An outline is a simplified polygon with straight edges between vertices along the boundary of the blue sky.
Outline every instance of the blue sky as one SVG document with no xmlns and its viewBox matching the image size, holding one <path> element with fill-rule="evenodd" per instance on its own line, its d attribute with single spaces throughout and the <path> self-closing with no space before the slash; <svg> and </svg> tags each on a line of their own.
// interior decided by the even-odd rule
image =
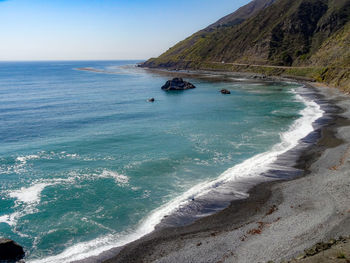
<svg viewBox="0 0 350 263">
<path fill-rule="evenodd" d="M 14 0 L 0 1 L 0 22 L 1 30 L 0 53 L 0 60 L 47 60 L 132 59 L 144 59 L 157 56 L 179 41 L 212 23 L 223 16 L 234 11 L 239 7 L 249 2 L 249 0 L 142 0 Z"/>
</svg>

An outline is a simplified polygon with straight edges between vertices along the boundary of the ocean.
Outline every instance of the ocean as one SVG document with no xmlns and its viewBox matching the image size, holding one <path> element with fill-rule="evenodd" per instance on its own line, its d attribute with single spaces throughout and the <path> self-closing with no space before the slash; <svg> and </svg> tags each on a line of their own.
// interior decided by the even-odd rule
<svg viewBox="0 0 350 263">
<path fill-rule="evenodd" d="M 206 74 L 201 76 L 189 75 L 185 79 L 196 85 L 196 89 L 177 92 L 166 92 L 159 89 L 172 75 L 165 73 L 150 72 L 135 66 L 138 61 L 77 61 L 73 62 L 0 62 L 0 235 L 14 240 L 25 248 L 27 262 L 63 262 L 82 259 L 130 242 L 150 232 L 167 216 L 178 213 L 178 217 L 168 224 L 184 224 L 223 208 L 230 200 L 248 197 L 247 190 L 239 183 L 246 179 L 263 177 L 280 155 L 297 146 L 299 141 L 313 131 L 312 123 L 322 116 L 323 112 L 318 104 L 303 94 L 305 90 L 296 83 L 250 80 Z M 224 88 L 229 89 L 232 95 L 222 95 L 219 91 Z M 77 68 L 91 68 L 95 71 L 82 71 Z M 155 98 L 154 104 L 146 101 L 151 97 Z"/>
</svg>

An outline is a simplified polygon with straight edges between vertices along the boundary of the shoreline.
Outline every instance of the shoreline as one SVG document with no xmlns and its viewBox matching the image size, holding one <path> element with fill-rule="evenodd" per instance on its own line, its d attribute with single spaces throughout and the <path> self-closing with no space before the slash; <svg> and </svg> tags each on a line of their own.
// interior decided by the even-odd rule
<svg viewBox="0 0 350 263">
<path fill-rule="evenodd" d="M 345 119 L 339 118 L 340 112 L 333 112 L 332 115 L 337 121 L 335 127 L 331 122 L 322 128 L 322 136 L 318 141 L 317 146 L 309 148 L 300 156 L 297 167 L 306 171 L 308 175 L 299 177 L 288 181 L 281 180 L 270 182 L 260 183 L 256 185 L 249 191 L 250 197 L 246 199 L 232 201 L 228 207 L 219 212 L 196 221 L 192 224 L 184 226 L 167 228 L 163 227 L 159 228 L 135 241 L 127 244 L 121 247 L 115 248 L 105 252 L 98 256 L 85 259 L 75 262 L 150 262 L 158 260 L 161 262 L 177 262 L 176 259 L 182 256 L 185 263 L 188 258 L 193 258 L 187 262 L 203 262 L 194 260 L 199 256 L 193 251 L 200 250 L 202 252 L 204 245 L 201 239 L 217 240 L 219 236 L 241 232 L 246 228 L 255 222 L 259 222 L 256 227 L 246 231 L 250 237 L 255 237 L 261 234 L 266 227 L 279 222 L 281 217 L 276 218 L 270 222 L 262 222 L 263 219 L 273 217 L 283 203 L 283 191 L 277 189 L 285 183 L 294 182 L 300 179 L 309 177 L 313 172 L 310 168 L 315 161 L 319 157 L 328 149 L 341 146 L 343 142 L 335 137 L 336 129 L 348 123 Z M 237 242 L 246 242 L 246 233 L 240 236 L 236 236 L 225 241 Z M 203 76 L 203 72 L 173 72 L 163 71 L 166 74 L 173 73 L 177 75 L 180 73 L 187 75 L 198 75 Z M 324 95 L 329 88 L 323 89 L 313 85 L 307 84 L 308 88 L 315 89 Z M 268 78 L 269 81 L 293 81 L 292 79 L 278 78 Z M 235 253 L 232 251 L 228 254 L 221 254 L 225 259 L 234 258 Z M 216 256 L 212 261 L 206 256 L 201 258 L 208 258 L 208 262 L 216 262 L 221 260 Z M 216 77 L 222 77 L 223 72 L 204 72 L 210 74 L 221 75 Z M 173 248 L 177 249 L 182 248 L 181 252 L 174 252 Z M 230 72 L 226 72 L 228 77 L 235 75 Z M 256 262 L 254 261 L 236 261 L 239 262 Z"/>
</svg>

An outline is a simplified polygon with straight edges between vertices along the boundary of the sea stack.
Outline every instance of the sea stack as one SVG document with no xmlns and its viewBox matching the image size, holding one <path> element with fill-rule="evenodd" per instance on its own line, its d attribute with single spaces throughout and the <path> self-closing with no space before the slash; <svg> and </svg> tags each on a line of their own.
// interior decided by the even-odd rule
<svg viewBox="0 0 350 263">
<path fill-rule="evenodd" d="M 16 262 L 24 258 L 25 254 L 25 253 L 22 247 L 12 240 L 4 238 L 0 238 L 0 262 Z"/>
<path fill-rule="evenodd" d="M 173 78 L 172 80 L 168 80 L 161 88 L 161 89 L 166 91 L 175 90 L 183 90 L 192 89 L 196 88 L 192 83 L 185 81 L 181 78 Z"/>
</svg>

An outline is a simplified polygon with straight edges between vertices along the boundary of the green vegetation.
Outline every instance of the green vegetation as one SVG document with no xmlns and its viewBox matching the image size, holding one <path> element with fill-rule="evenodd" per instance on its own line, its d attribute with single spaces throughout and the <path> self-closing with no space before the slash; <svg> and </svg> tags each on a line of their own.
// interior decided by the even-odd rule
<svg viewBox="0 0 350 263">
<path fill-rule="evenodd" d="M 350 0 L 256 0 L 227 16 L 205 29 L 198 32 L 177 44 L 159 57 L 148 60 L 143 65 L 149 67 L 164 67 L 169 68 L 218 70 L 252 72 L 270 75 L 294 76 L 314 79 L 318 81 L 341 87 L 350 92 Z"/>
</svg>

